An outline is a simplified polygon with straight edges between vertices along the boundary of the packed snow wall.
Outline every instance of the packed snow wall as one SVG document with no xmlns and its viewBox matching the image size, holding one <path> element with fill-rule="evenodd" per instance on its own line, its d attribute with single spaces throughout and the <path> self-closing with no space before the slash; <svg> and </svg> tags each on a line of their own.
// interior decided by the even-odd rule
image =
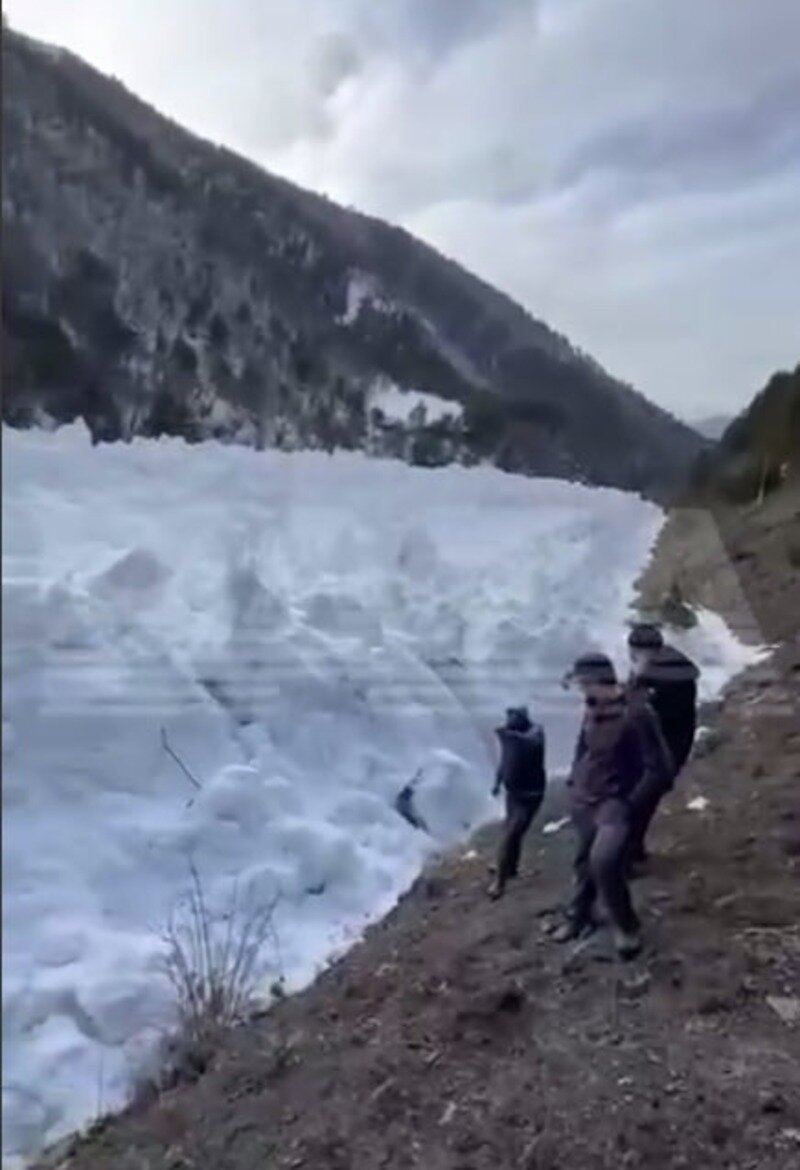
<svg viewBox="0 0 800 1170">
<path fill-rule="evenodd" d="M 170 440 L 92 448 L 82 426 L 51 433 L 3 431 L 3 1106 L 6 1155 L 24 1155 L 120 1103 L 175 1010 L 163 966 L 163 931 L 196 867 L 212 914 L 225 914 L 234 888 L 267 905 L 276 899 L 273 943 L 261 957 L 264 986 L 279 976 L 296 988 L 394 904 L 431 851 L 461 838 L 497 810 L 489 795 L 495 765 L 492 730 L 507 705 L 526 702 L 548 731 L 548 766 L 554 776 L 567 765 L 578 716 L 575 698 L 560 691 L 559 678 L 577 651 L 604 647 L 622 659 L 632 585 L 661 523 L 657 508 L 615 491 L 513 477 L 490 468 L 425 470 L 348 454 L 266 454 L 215 444 L 192 447 Z M 691 637 L 712 688 L 741 664 L 743 652 L 711 618 Z M 396 796 L 410 781 L 426 833 L 396 812 Z"/>
</svg>

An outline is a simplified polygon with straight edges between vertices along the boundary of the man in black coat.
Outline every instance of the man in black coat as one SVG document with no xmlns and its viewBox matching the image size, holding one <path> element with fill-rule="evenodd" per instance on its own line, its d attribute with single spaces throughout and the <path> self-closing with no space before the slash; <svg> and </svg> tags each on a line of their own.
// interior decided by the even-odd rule
<svg viewBox="0 0 800 1170">
<path fill-rule="evenodd" d="M 632 696 L 646 699 L 656 713 L 673 761 L 673 771 L 668 783 L 661 787 L 653 785 L 641 794 L 631 838 L 631 863 L 638 866 L 646 861 L 645 837 L 662 797 L 672 788 L 692 749 L 697 724 L 697 684 L 700 670 L 687 656 L 665 642 L 660 630 L 655 625 L 639 624 L 632 628 L 628 641 L 632 665 L 632 671 L 628 685 Z"/>
<path fill-rule="evenodd" d="M 543 800 L 546 786 L 545 757 L 545 738 L 543 728 L 531 721 L 527 708 L 508 708 L 506 715 L 506 723 L 495 731 L 500 743 L 501 755 L 494 788 L 495 796 L 504 788 L 506 804 L 506 821 L 498 859 L 496 879 L 490 890 L 490 896 L 496 899 L 503 895 L 507 882 L 518 875 L 519 859 L 524 838 Z"/>
</svg>

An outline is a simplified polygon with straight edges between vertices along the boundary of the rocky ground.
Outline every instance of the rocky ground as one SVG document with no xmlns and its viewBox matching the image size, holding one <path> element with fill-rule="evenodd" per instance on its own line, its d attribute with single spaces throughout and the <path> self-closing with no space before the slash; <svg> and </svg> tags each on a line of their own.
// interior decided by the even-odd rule
<svg viewBox="0 0 800 1170">
<path fill-rule="evenodd" d="M 635 886 L 646 929 L 647 949 L 634 964 L 614 961 L 602 931 L 589 945 L 564 949 L 551 941 L 545 928 L 569 889 L 569 834 L 531 834 L 523 877 L 500 904 L 489 903 L 486 889 L 495 836 L 491 829 L 423 875 L 394 912 L 310 989 L 226 1036 L 204 1075 L 135 1105 L 123 1116 L 98 1123 L 89 1137 L 57 1157 L 62 1170 L 513 1170 L 586 1170 L 612 1167 L 789 1170 L 800 1163 L 800 577 L 790 551 L 800 538 L 798 500 L 788 492 L 756 514 L 673 518 L 641 588 L 651 608 L 678 575 L 685 598 L 721 606 L 743 635 L 757 632 L 780 646 L 771 658 L 736 680 L 706 720 L 710 726 L 656 826 L 652 874 Z"/>
</svg>

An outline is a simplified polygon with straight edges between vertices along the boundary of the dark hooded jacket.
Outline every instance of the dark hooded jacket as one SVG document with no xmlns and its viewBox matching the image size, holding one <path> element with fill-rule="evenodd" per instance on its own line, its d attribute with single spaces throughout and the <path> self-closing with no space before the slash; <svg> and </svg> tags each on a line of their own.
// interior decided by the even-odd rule
<svg viewBox="0 0 800 1170">
<path fill-rule="evenodd" d="M 621 688 L 610 692 L 607 699 L 586 706 L 569 781 L 573 803 L 582 806 L 595 806 L 611 799 L 630 801 L 640 786 L 669 787 L 674 771 L 674 765 L 654 712 L 640 695 L 634 703 Z"/>
<path fill-rule="evenodd" d="M 509 711 L 506 724 L 496 729 L 495 733 L 500 743 L 501 757 L 497 775 L 497 785 L 503 787 L 508 795 L 518 799 L 540 800 L 546 788 L 545 757 L 545 738 L 543 728 L 530 720 L 526 711 Z"/>
<path fill-rule="evenodd" d="M 696 730 L 697 710 L 697 684 L 700 672 L 696 665 L 685 655 L 673 647 L 665 645 L 654 652 L 651 660 L 640 674 L 631 676 L 630 683 L 631 688 L 644 694 L 655 712 L 673 758 L 676 773 L 682 768 L 691 750 Z"/>
</svg>

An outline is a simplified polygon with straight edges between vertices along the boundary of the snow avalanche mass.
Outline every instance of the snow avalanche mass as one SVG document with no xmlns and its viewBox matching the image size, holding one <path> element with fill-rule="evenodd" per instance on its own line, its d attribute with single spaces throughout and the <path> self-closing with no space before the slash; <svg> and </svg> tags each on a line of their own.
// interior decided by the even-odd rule
<svg viewBox="0 0 800 1170">
<path fill-rule="evenodd" d="M 52 433 L 3 431 L 3 1126 L 6 1158 L 23 1157 L 124 1102 L 134 1071 L 142 1068 L 172 1016 L 174 1000 L 163 972 L 163 931 L 197 867 L 212 914 L 224 914 L 235 888 L 266 904 L 276 897 L 274 942 L 262 957 L 264 987 L 282 976 L 290 989 L 299 987 L 395 903 L 433 850 L 462 838 L 498 809 L 489 796 L 494 760 L 491 729 L 507 704 L 526 702 L 548 728 L 550 774 L 567 764 L 577 705 L 557 683 L 575 652 L 602 645 L 622 658 L 631 589 L 661 522 L 657 508 L 621 492 L 510 476 L 489 468 L 425 470 L 350 454 L 262 454 L 232 446 L 163 440 L 92 448 L 82 425 Z M 715 688 L 745 657 L 719 621 L 708 617 L 688 642 Z M 430 831 L 417 830 L 395 810 L 396 795 L 413 780 L 415 807 Z"/>
</svg>

